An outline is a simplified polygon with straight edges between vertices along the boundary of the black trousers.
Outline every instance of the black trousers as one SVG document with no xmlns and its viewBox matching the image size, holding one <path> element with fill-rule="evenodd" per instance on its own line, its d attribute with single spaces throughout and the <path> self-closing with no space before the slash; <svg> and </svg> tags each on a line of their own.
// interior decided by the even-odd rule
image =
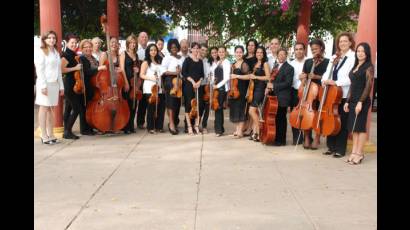
<svg viewBox="0 0 410 230">
<path fill-rule="evenodd" d="M 287 116 L 286 118 L 287 111 L 287 107 L 284 107 L 278 106 L 278 108 L 276 116 L 276 137 L 275 142 L 281 144 L 286 144 L 286 140 L 287 124 Z"/>
<path fill-rule="evenodd" d="M 223 112 L 224 104 L 226 97 L 225 87 L 223 85 L 219 90 L 218 100 L 219 106 L 217 110 L 215 112 L 215 118 L 214 125 L 215 133 L 218 134 L 223 134 L 225 131 L 224 126 L 223 128 L 224 122 L 224 116 Z"/>
<path fill-rule="evenodd" d="M 141 100 L 139 106 L 138 104 L 137 115 L 137 126 L 143 126 L 145 122 L 145 118 L 147 109 L 147 100 L 146 95 L 148 94 L 143 94 L 143 98 Z"/>
<path fill-rule="evenodd" d="M 80 113 L 84 115 L 84 109 L 81 103 L 83 103 L 84 102 L 79 99 L 81 99 L 80 95 L 75 94 L 73 91 L 66 91 L 65 94 L 65 103 L 66 101 L 65 109 L 63 117 L 64 125 L 64 131 L 67 132 L 72 132 L 72 128 L 76 120 Z M 85 127 L 85 124 L 80 120 L 80 131 L 83 132 Z"/>
<path fill-rule="evenodd" d="M 157 115 L 156 119 L 155 116 L 156 104 L 150 104 L 149 105 L 148 100 L 151 94 L 145 94 L 146 98 L 147 110 L 147 129 L 150 130 L 154 130 L 154 129 L 158 130 L 163 129 L 164 118 L 165 110 L 165 95 L 163 94 L 158 94 L 159 100 L 157 107 Z"/>
<path fill-rule="evenodd" d="M 207 128 L 207 124 L 209 115 L 209 102 L 204 102 L 203 100 L 203 104 L 202 102 L 199 108 L 199 113 L 202 118 L 202 128 Z"/>
<path fill-rule="evenodd" d="M 341 121 L 341 127 L 340 131 L 337 135 L 333 136 L 328 136 L 327 139 L 327 146 L 329 151 L 340 153 L 340 154 L 345 155 L 347 142 L 348 135 L 347 124 L 348 113 L 344 112 L 343 107 L 346 101 L 346 100 L 344 97 L 338 107 L 338 111 Z"/>
<path fill-rule="evenodd" d="M 123 95 L 124 97 L 127 101 L 129 107 L 130 113 L 130 117 L 128 123 L 123 129 L 125 131 L 135 131 L 134 123 L 136 112 L 137 106 L 138 108 L 138 103 L 139 103 L 143 100 L 139 101 L 138 102 L 135 98 L 135 106 L 133 109 L 134 102 L 133 100 L 129 98 L 129 92 L 125 93 L 124 91 Z"/>
</svg>

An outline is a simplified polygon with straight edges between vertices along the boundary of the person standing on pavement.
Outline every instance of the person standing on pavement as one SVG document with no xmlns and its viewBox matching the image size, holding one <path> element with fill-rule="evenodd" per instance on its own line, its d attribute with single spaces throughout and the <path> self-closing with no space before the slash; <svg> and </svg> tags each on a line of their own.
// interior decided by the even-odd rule
<svg viewBox="0 0 410 230">
<path fill-rule="evenodd" d="M 139 33 L 138 38 L 138 45 L 137 54 L 138 58 L 142 63 L 145 59 L 145 54 L 147 46 L 148 40 L 149 40 L 148 35 L 145 31 L 143 31 Z M 141 100 L 139 106 L 138 104 L 137 117 L 137 127 L 140 129 L 145 129 L 144 126 L 146 113 L 147 107 L 147 102 L 146 98 L 144 98 L 145 95 L 143 93 L 143 98 Z M 144 83 L 140 84 L 143 85 L 143 84 Z"/>
<path fill-rule="evenodd" d="M 371 53 L 369 44 L 364 42 L 359 44 L 356 49 L 356 58 L 355 63 L 352 69 L 349 73 L 349 77 L 351 81 L 349 92 L 346 102 L 344 105 L 344 111 L 348 113 L 348 120 L 347 124 L 349 132 L 352 132 L 353 140 L 352 152 L 347 162 L 351 164 L 360 164 L 364 157 L 363 149 L 366 142 L 367 135 L 366 130 L 368 111 L 371 104 L 370 93 L 374 76 L 374 69 L 371 60 Z"/>
<path fill-rule="evenodd" d="M 355 42 L 352 34 L 347 32 L 343 32 L 337 36 L 336 41 L 337 47 L 336 45 L 337 51 L 333 58 L 333 70 L 332 74 L 331 79 L 322 78 L 322 83 L 329 85 L 335 85 L 341 87 L 343 92 L 342 98 L 341 102 L 338 107 L 338 113 L 340 117 L 341 123 L 341 128 L 338 134 L 331 136 L 327 136 L 327 144 L 328 150 L 322 154 L 327 155 L 333 155 L 333 157 L 338 158 L 345 156 L 348 135 L 347 124 L 348 113 L 344 111 L 343 107 L 346 101 L 351 81 L 349 77 L 349 73 L 352 69 L 356 60 L 355 53 L 353 50 L 355 46 Z M 329 76 L 331 71 L 330 64 L 324 76 Z"/>
<path fill-rule="evenodd" d="M 36 82 L 36 97 L 35 104 L 39 105 L 39 112 L 38 116 L 41 133 L 41 140 L 43 144 L 52 144 L 57 143 L 57 138 L 55 137 L 53 129 L 54 123 L 53 107 L 58 105 L 59 97 L 64 95 L 64 86 L 62 78 L 60 56 L 57 50 L 57 34 L 53 31 L 49 31 L 41 36 L 41 48 L 35 53 L 34 62 L 36 69 L 36 73 L 37 77 Z"/>
</svg>

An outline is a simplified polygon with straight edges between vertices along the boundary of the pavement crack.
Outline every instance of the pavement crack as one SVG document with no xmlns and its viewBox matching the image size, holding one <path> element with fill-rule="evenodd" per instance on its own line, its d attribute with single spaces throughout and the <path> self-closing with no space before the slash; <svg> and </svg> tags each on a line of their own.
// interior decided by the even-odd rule
<svg viewBox="0 0 410 230">
<path fill-rule="evenodd" d="M 34 167 L 35 165 L 35 167 L 39 165 L 45 161 L 49 159 L 57 153 L 61 151 L 73 143 L 74 143 L 74 140 L 65 145 L 63 145 L 64 147 L 58 149 L 48 156 L 45 157 L 36 163 L 35 163 Z"/>
<path fill-rule="evenodd" d="M 146 136 L 147 134 L 147 132 L 145 132 L 145 133 L 142 137 L 134 146 L 129 152 L 127 155 L 117 166 L 104 180 L 99 186 L 92 194 L 86 202 L 82 205 L 80 209 L 76 214 L 70 221 L 64 229 L 65 230 L 69 229 L 69 228 L 72 224 L 82 212 L 88 205 L 90 202 L 101 189 L 116 172 L 121 166 L 129 157 L 131 154 Z"/>
<path fill-rule="evenodd" d="M 197 185 L 197 192 L 195 208 L 195 213 L 194 226 L 194 230 L 196 229 L 197 216 L 198 204 L 200 188 L 201 176 L 202 166 L 203 152 L 204 140 L 204 136 L 202 133 L 202 140 L 200 152 L 200 162 L 199 160 L 200 165 L 199 169 Z"/>
</svg>

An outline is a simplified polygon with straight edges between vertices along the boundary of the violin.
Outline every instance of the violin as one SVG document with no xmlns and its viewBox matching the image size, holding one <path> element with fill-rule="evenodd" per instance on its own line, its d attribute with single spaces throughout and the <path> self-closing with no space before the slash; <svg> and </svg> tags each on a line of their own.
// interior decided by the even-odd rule
<svg viewBox="0 0 410 230">
<path fill-rule="evenodd" d="M 189 114 L 189 118 L 192 119 L 197 118 L 199 114 L 198 111 L 198 89 L 195 89 L 196 98 L 191 99 L 191 110 Z"/>
<path fill-rule="evenodd" d="M 261 119 L 259 121 L 260 132 L 259 133 L 260 137 L 260 141 L 264 144 L 273 144 L 275 140 L 276 136 L 276 116 L 278 108 L 278 100 L 276 96 L 265 94 L 264 99 L 262 105 L 262 111 L 259 110 Z M 279 71 L 277 63 L 271 73 L 269 82 L 274 81 Z M 272 89 L 270 89 L 270 93 L 273 93 Z"/>
<path fill-rule="evenodd" d="M 156 70 L 154 74 L 155 75 L 156 81 L 156 82 L 151 88 L 151 95 L 148 100 L 149 105 L 150 104 L 154 104 L 156 105 L 155 112 L 155 119 L 157 116 L 157 111 L 159 99 L 158 92 L 159 94 L 159 78 Z"/>
<path fill-rule="evenodd" d="M 83 66 L 80 67 L 82 68 L 78 71 L 76 71 L 74 72 L 75 84 L 73 88 L 73 91 L 77 94 L 83 94 L 84 98 L 84 105 L 86 105 L 86 99 L 85 84 L 84 77 Z M 75 60 L 80 64 L 82 64 L 81 61 L 80 56 L 75 56 Z"/>
<path fill-rule="evenodd" d="M 317 111 L 313 110 L 313 101 L 318 97 L 319 86 L 315 83 L 311 81 L 313 79 L 308 78 L 307 82 L 304 80 L 298 90 L 299 103 L 298 106 L 293 109 L 289 117 L 289 121 L 292 127 L 301 130 L 309 130 L 313 128 L 313 119 Z M 324 58 L 320 55 L 313 58 L 312 63 L 312 67 L 310 73 L 313 74 L 315 68 Z"/>
<path fill-rule="evenodd" d="M 111 50 L 109 42 L 110 38 L 108 31 L 106 15 L 102 15 L 100 19 L 104 32 L 106 32 L 106 38 L 108 50 L 107 53 L 107 60 L 103 64 L 107 66 L 107 69 L 99 71 L 91 80 L 91 85 L 96 89 L 92 100 L 88 103 L 86 111 L 86 121 L 93 127 L 103 132 L 122 130 L 128 122 L 130 114 L 128 103 L 122 96 L 122 92 L 125 82 L 125 76 L 120 72 L 115 72 L 114 64 L 111 55 Z"/>
<path fill-rule="evenodd" d="M 205 86 L 204 84 L 204 93 L 203 98 L 204 102 L 209 102 L 209 101 L 211 97 L 211 86 L 210 84 L 206 84 Z M 209 73 L 208 77 L 208 81 L 211 82 L 210 80 L 211 76 L 211 73 Z"/>
<path fill-rule="evenodd" d="M 320 103 L 318 111 L 315 115 L 313 122 L 314 126 L 313 127 L 314 131 L 324 136 L 332 136 L 338 134 L 341 128 L 341 122 L 340 117 L 338 113 L 338 107 L 341 102 L 343 93 L 340 86 L 332 85 L 325 85 L 324 87 L 320 87 L 319 93 Z M 331 79 L 333 72 L 333 67 L 336 65 L 334 60 L 331 65 L 331 70 L 328 79 Z M 338 60 L 335 61 L 338 62 Z"/>
<path fill-rule="evenodd" d="M 220 104 L 219 106 L 218 96 L 219 98 L 219 90 L 216 88 L 214 89 L 213 90 L 212 103 L 211 108 L 215 111 L 219 108 Z"/>
<path fill-rule="evenodd" d="M 133 76 L 130 80 L 130 81 L 132 84 L 130 86 L 129 96 L 133 101 L 133 110 L 135 107 L 136 100 L 138 100 L 138 101 L 142 99 L 143 93 L 141 89 L 142 81 L 143 80 L 139 77 L 138 76 L 138 72 L 134 72 L 133 75 Z M 140 64 L 139 60 L 137 60 L 133 62 L 133 67 L 137 67 L 140 68 Z"/>
<path fill-rule="evenodd" d="M 170 91 L 170 95 L 175 97 L 180 98 L 182 97 L 182 80 L 179 73 L 178 75 L 177 75 L 177 76 L 172 79 L 173 88 Z M 178 69 L 181 67 L 177 66 Z"/>
<path fill-rule="evenodd" d="M 231 87 L 228 93 L 228 96 L 233 99 L 235 99 L 239 98 L 240 94 L 238 87 L 238 80 L 236 77 L 235 79 L 231 79 L 230 81 L 230 85 Z M 232 69 L 231 73 L 233 73 L 233 66 L 235 65 L 232 65 Z"/>
</svg>

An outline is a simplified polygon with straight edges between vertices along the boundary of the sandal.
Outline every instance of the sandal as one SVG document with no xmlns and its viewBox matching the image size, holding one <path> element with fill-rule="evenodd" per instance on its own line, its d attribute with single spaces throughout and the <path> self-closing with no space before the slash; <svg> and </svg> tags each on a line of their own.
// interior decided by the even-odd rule
<svg viewBox="0 0 410 230">
<path fill-rule="evenodd" d="M 192 126 L 189 126 L 188 129 L 188 133 L 191 137 L 192 136 L 194 135 L 193 131 Z"/>
<path fill-rule="evenodd" d="M 200 131 L 199 128 L 199 127 L 197 124 L 195 127 L 195 132 L 197 135 L 202 133 Z"/>
<path fill-rule="evenodd" d="M 352 164 L 356 165 L 361 164 L 361 163 L 364 158 L 364 154 L 353 153 L 356 155 L 360 157 L 361 158 L 357 161 L 354 161 L 354 159 L 350 162 L 352 162 Z"/>
</svg>

